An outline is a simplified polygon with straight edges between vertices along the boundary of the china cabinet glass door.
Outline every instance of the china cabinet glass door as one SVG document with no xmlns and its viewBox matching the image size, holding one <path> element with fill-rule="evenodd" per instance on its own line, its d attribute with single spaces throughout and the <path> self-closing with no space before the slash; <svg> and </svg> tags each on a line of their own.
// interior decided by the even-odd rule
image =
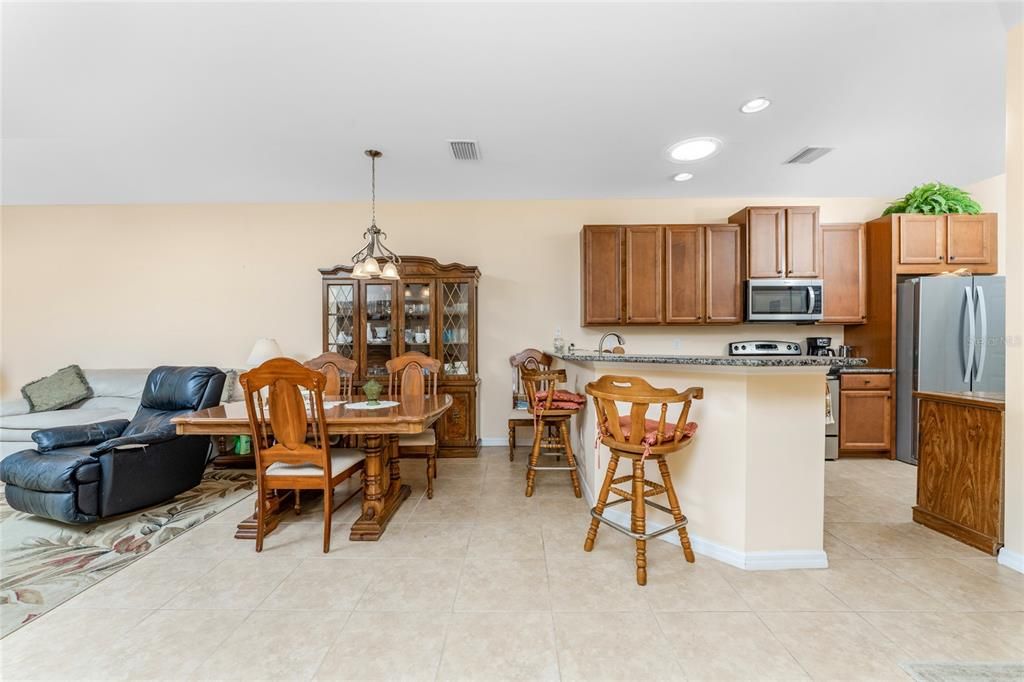
<svg viewBox="0 0 1024 682">
<path fill-rule="evenodd" d="M 431 321 L 434 296 L 430 282 L 416 282 L 403 280 L 400 286 L 403 292 L 402 303 L 403 307 L 402 316 L 402 351 L 417 351 L 433 357 L 432 347 L 435 342 Z"/>
<path fill-rule="evenodd" d="M 446 376 L 468 376 L 475 368 L 470 367 L 470 322 L 471 318 L 470 287 L 467 282 L 441 282 L 441 319 L 442 371 Z"/>
<path fill-rule="evenodd" d="M 394 326 L 392 322 L 393 288 L 392 284 L 366 283 L 364 287 L 364 303 L 366 324 L 365 335 L 365 372 L 367 376 L 379 377 L 387 375 L 386 362 L 394 357 Z"/>
<path fill-rule="evenodd" d="M 347 358 L 354 358 L 355 344 L 354 338 L 355 330 L 355 286 L 351 283 L 328 284 L 328 305 L 326 325 L 327 345 L 327 351 L 338 353 Z"/>
</svg>

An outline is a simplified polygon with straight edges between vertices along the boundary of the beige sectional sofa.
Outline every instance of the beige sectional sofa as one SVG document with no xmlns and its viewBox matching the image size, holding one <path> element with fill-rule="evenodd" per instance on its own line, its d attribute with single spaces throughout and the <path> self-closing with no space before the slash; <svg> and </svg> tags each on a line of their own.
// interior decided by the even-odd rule
<svg viewBox="0 0 1024 682">
<path fill-rule="evenodd" d="M 151 369 L 104 369 L 94 370 L 84 369 L 84 374 L 94 394 L 92 398 L 87 399 L 73 406 L 59 410 L 31 413 L 27 402 L 23 399 L 4 401 L 0 407 L 0 459 L 14 452 L 36 447 L 30 436 L 35 430 L 60 426 L 86 424 L 115 419 L 131 419 L 139 406 L 144 386 Z"/>
</svg>

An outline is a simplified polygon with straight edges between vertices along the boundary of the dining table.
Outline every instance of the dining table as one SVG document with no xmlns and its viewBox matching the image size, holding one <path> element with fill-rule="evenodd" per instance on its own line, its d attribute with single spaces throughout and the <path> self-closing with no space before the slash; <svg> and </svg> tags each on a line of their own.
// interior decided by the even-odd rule
<svg viewBox="0 0 1024 682">
<path fill-rule="evenodd" d="M 324 396 L 326 427 L 329 436 L 357 437 L 365 454 L 362 488 L 362 510 L 351 529 L 349 539 L 355 541 L 376 541 L 382 536 L 389 522 L 411 492 L 411 487 L 402 483 L 397 443 L 399 435 L 420 433 L 429 429 L 452 404 L 453 400 L 449 394 L 439 393 L 434 395 L 412 396 L 382 396 L 378 406 L 347 400 L 340 396 Z M 252 435 L 244 402 L 233 402 L 181 415 L 172 419 L 177 434 L 215 437 Z M 268 490 L 257 496 L 256 504 L 263 504 L 267 520 L 266 533 L 272 532 L 278 525 L 293 491 Z M 256 540 L 256 511 L 239 523 L 235 535 L 237 539 Z"/>
</svg>

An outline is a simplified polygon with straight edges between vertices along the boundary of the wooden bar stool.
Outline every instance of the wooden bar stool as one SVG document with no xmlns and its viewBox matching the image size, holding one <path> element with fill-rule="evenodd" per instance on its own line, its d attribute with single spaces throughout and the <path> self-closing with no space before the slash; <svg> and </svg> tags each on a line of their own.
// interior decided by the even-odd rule
<svg viewBox="0 0 1024 682">
<path fill-rule="evenodd" d="M 565 370 L 531 370 L 524 366 L 520 370 L 528 401 L 528 411 L 534 422 L 534 439 L 527 474 L 526 497 L 532 497 L 537 471 L 569 471 L 576 498 L 582 497 L 575 458 L 570 441 L 569 422 L 585 404 L 583 396 L 562 390 L 556 390 L 557 384 L 567 382 Z M 540 454 L 558 455 L 562 453 L 566 455 L 566 465 L 538 466 Z M 545 435 L 551 428 L 556 436 Z"/>
<path fill-rule="evenodd" d="M 528 348 L 512 356 L 509 361 L 514 373 L 512 401 L 512 407 L 508 419 L 509 461 L 513 461 L 516 444 L 516 427 L 527 427 L 533 425 L 533 419 L 527 410 L 528 402 L 521 374 L 522 367 L 534 371 L 550 369 L 553 362 L 553 357 L 534 348 Z"/>
<path fill-rule="evenodd" d="M 636 576 L 639 586 L 647 583 L 646 541 L 677 529 L 686 561 L 692 564 L 695 560 L 686 528 L 687 518 L 682 514 L 665 456 L 688 447 L 697 428 L 697 423 L 687 421 L 692 399 L 703 399 L 703 387 L 692 387 L 681 393 L 671 389 L 656 389 L 639 377 L 604 376 L 586 386 L 586 392 L 594 398 L 600 442 L 610 449 L 611 456 L 595 507 L 591 511 L 592 520 L 584 544 L 585 551 L 592 551 L 600 522 L 636 539 Z M 675 523 L 652 533 L 646 533 L 646 505 L 671 514 Z M 631 501 L 631 528 L 627 528 L 603 516 L 605 508 Z M 645 478 L 644 462 L 649 459 L 657 461 L 663 482 L 659 484 Z M 682 402 L 681 414 L 674 424 L 666 424 L 668 405 Z M 632 460 L 632 474 L 619 477 L 615 476 L 621 456 Z M 660 418 L 656 420 L 647 419 L 647 410 L 653 404 L 660 404 Z M 646 498 L 663 493 L 667 494 L 668 508 Z M 616 402 L 630 404 L 629 413 L 621 416 Z M 621 498 L 608 504 L 609 492 L 613 492 Z M 626 490 L 613 486 L 630 481 L 630 488 Z"/>
</svg>

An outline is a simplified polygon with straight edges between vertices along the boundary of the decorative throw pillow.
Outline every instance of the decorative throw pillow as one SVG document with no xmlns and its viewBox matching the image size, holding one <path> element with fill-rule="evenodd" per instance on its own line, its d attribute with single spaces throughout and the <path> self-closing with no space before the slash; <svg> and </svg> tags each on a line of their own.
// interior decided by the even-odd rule
<svg viewBox="0 0 1024 682">
<path fill-rule="evenodd" d="M 57 410 L 93 396 L 93 390 L 89 385 L 79 365 L 71 365 L 57 371 L 51 375 L 26 384 L 21 390 L 23 397 L 28 401 L 31 412 Z"/>
</svg>

